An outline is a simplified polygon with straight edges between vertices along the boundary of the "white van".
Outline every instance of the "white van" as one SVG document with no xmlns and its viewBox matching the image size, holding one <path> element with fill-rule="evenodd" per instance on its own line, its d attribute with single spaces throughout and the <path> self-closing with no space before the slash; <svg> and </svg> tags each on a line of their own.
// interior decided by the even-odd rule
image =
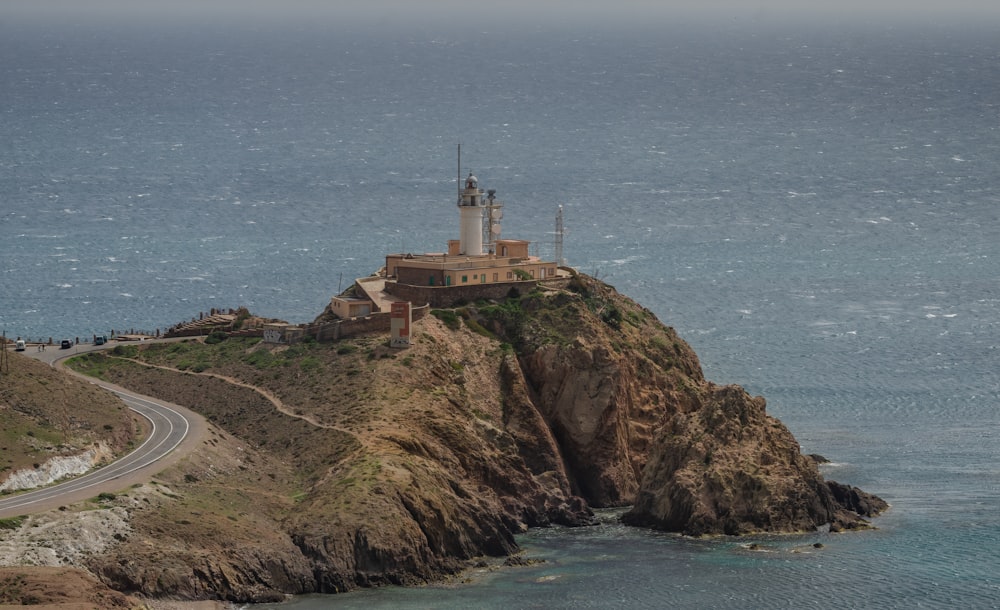
<svg viewBox="0 0 1000 610">
<path fill-rule="evenodd" d="M 15 351 L 25 351 L 26 347 L 26 343 L 25 340 L 19 339 L 15 341 Z"/>
</svg>

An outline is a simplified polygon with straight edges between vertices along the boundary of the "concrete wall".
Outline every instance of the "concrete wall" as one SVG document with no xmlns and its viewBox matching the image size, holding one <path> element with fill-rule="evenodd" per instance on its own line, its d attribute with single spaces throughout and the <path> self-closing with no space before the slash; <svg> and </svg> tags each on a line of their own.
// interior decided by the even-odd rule
<svg viewBox="0 0 1000 610">
<path fill-rule="evenodd" d="M 538 285 L 556 288 L 564 288 L 569 283 L 569 278 L 559 278 L 552 280 L 541 281 L 532 280 L 528 281 L 480 284 L 460 286 L 438 287 L 416 286 L 399 283 L 387 282 L 385 290 L 394 296 L 415 303 L 426 303 L 433 307 L 450 307 L 459 302 L 473 302 L 480 299 L 504 300 L 508 295 L 513 287 L 520 294 L 526 294 L 532 290 Z"/>
<path fill-rule="evenodd" d="M 433 276 L 435 285 L 442 286 L 445 284 L 444 273 L 441 269 L 431 269 L 411 267 L 397 267 L 396 271 L 399 281 L 409 284 L 427 285 L 430 281 L 429 277 Z"/>
<path fill-rule="evenodd" d="M 335 341 L 340 339 L 372 333 L 381 332 L 389 333 L 391 329 L 391 317 L 389 312 L 379 312 L 365 317 L 340 320 L 328 323 L 306 327 L 305 334 L 315 337 L 317 341 Z M 427 315 L 430 308 L 426 305 L 412 307 L 412 320 L 416 321 Z"/>
</svg>

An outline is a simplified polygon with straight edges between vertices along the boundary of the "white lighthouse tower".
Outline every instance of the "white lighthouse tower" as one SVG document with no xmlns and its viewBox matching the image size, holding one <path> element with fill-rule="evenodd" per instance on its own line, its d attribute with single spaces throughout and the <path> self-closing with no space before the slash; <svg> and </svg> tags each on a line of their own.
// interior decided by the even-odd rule
<svg viewBox="0 0 1000 610">
<path fill-rule="evenodd" d="M 458 206 L 460 213 L 460 238 L 459 253 L 464 255 L 479 256 L 483 254 L 483 222 L 485 206 L 483 199 L 483 190 L 478 188 L 478 179 L 470 172 L 465 181 L 465 187 L 458 202 Z"/>
</svg>

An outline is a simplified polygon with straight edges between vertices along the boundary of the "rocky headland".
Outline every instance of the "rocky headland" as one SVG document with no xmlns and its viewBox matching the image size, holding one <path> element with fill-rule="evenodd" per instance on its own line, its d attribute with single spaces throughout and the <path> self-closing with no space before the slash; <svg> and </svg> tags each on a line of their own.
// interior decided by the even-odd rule
<svg viewBox="0 0 1000 610">
<path fill-rule="evenodd" d="M 625 522 L 693 535 L 861 529 L 886 503 L 857 489 L 823 480 L 814 458 L 802 454 L 790 431 L 766 413 L 765 401 L 736 386 L 718 386 L 704 379 L 697 356 L 679 336 L 650 312 L 598 281 L 580 274 L 566 287 L 436 310 L 414 325 L 414 344 L 406 350 L 389 349 L 386 335 L 371 335 L 330 343 L 271 344 L 239 338 L 123 346 L 84 357 L 76 366 L 91 375 L 198 410 L 213 424 L 201 448 L 148 484 L 124 490 L 89 508 L 111 512 L 123 523 L 100 553 L 78 555 L 72 560 L 118 592 L 150 598 L 268 601 L 290 593 L 335 592 L 388 583 L 412 584 L 454 575 L 475 561 L 517 553 L 514 535 L 532 526 L 592 524 L 591 507 L 631 506 Z"/>
</svg>

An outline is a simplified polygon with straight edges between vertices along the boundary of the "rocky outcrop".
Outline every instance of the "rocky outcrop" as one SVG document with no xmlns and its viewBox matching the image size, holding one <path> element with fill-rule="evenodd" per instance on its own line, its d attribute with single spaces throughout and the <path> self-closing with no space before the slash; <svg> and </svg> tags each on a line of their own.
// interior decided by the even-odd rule
<svg viewBox="0 0 1000 610">
<path fill-rule="evenodd" d="M 557 441 L 575 491 L 594 506 L 633 505 L 624 522 L 694 535 L 808 531 L 828 525 L 834 530 L 868 527 L 863 517 L 875 516 L 887 508 L 885 501 L 854 488 L 823 480 L 813 457 L 801 454 L 798 443 L 782 423 L 766 414 L 764 398 L 750 396 L 739 386 L 720 387 L 705 380 L 694 352 L 669 328 L 662 325 L 655 316 L 600 282 L 578 275 L 568 292 L 530 295 L 521 299 L 527 315 L 516 324 L 494 324 L 494 328 L 518 344 L 524 372 L 534 390 L 535 406 Z"/>
<path fill-rule="evenodd" d="M 812 531 L 826 524 L 837 530 L 867 527 L 861 516 L 874 516 L 888 507 L 883 501 L 859 490 L 824 481 L 813 458 L 802 454 L 793 436 L 781 422 L 767 415 L 763 398 L 750 396 L 739 386 L 721 387 L 707 384 L 701 392 L 701 399 L 690 412 L 677 414 L 659 430 L 634 507 L 622 518 L 628 524 L 653 527 L 693 535 Z"/>
<path fill-rule="evenodd" d="M 83 474 L 113 457 L 111 451 L 105 442 L 97 442 L 90 448 L 77 455 L 60 456 L 51 458 L 35 467 L 20 469 L 12 473 L 0 485 L 0 492 L 6 492 L 37 488 L 73 476 Z"/>
<path fill-rule="evenodd" d="M 240 602 L 273 600 L 286 593 L 337 592 L 364 586 L 419 583 L 458 571 L 479 556 L 507 556 L 518 549 L 513 535 L 531 526 L 591 524 L 590 506 L 634 506 L 624 517 L 628 523 L 697 535 L 803 531 L 829 524 L 834 530 L 866 526 L 863 516 L 877 514 L 886 504 L 860 490 L 824 481 L 813 458 L 803 455 L 788 429 L 765 412 L 765 401 L 736 386 L 717 386 L 705 380 L 694 351 L 657 317 L 602 283 L 580 275 L 565 288 L 435 312 L 414 325 L 414 346 L 404 351 L 390 350 L 378 334 L 332 344 L 277 345 L 238 343 L 145 346 L 136 357 L 160 369 L 102 361 L 95 367 L 116 383 L 198 409 L 222 431 L 200 453 L 163 476 L 171 490 L 130 502 L 132 530 L 126 541 L 90 560 L 89 567 L 118 590 L 189 599 L 212 597 Z"/>
</svg>

